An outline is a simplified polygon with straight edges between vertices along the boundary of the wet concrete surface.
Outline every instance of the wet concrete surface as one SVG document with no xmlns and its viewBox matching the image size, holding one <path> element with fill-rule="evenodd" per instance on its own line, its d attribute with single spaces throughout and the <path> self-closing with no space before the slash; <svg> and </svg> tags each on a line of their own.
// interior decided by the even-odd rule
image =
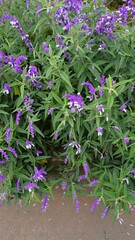
<svg viewBox="0 0 135 240">
<path fill-rule="evenodd" d="M 71 198 L 63 198 L 62 191 L 58 188 L 56 191 L 54 200 L 50 199 L 47 210 L 43 215 L 41 212 L 41 204 L 31 205 L 30 209 L 26 210 L 24 207 L 20 207 L 18 203 L 14 203 L 13 200 L 11 207 L 4 206 L 0 208 L 0 240 L 135 240 L 135 229 L 134 225 L 135 221 L 135 213 L 128 217 L 129 218 L 124 217 L 124 222 L 121 226 L 118 221 L 113 224 L 112 221 L 112 215 L 110 214 L 109 216 L 102 220 L 101 216 L 104 209 L 103 205 L 98 205 L 93 213 L 88 210 L 93 202 L 93 199 L 84 197 L 79 197 L 80 203 L 80 209 L 79 213 L 76 213 L 74 205 Z"/>
</svg>

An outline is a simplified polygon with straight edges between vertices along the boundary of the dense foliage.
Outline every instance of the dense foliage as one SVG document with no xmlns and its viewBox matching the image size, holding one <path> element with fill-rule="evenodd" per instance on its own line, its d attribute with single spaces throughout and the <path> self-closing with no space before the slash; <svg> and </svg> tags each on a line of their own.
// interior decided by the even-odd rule
<svg viewBox="0 0 135 240">
<path fill-rule="evenodd" d="M 135 9 L 133 1 L 129 0 L 124 1 L 122 7 L 114 11 L 107 8 L 106 1 L 94 1 L 68 0 L 55 2 L 43 0 L 35 1 L 12 0 L 10 1 L 1 1 L 0 36 L 0 148 L 1 159 L 0 163 L 1 201 L 8 200 L 13 196 L 17 199 L 24 199 L 27 206 L 31 201 L 40 202 L 43 195 L 42 210 L 44 212 L 53 189 L 60 184 L 65 191 L 65 196 L 72 194 L 76 207 L 76 211 L 79 212 L 79 194 L 96 197 L 96 199 L 90 208 L 91 212 L 101 202 L 106 206 L 102 218 L 112 209 L 115 217 L 122 223 L 120 216 L 123 212 L 129 213 L 135 209 L 135 156 L 135 106 L 134 102 L 135 80 L 135 29 L 134 25 Z M 59 173 L 52 181 L 49 176 L 54 171 Z M 51 159 L 58 158 L 58 165 Z"/>
</svg>

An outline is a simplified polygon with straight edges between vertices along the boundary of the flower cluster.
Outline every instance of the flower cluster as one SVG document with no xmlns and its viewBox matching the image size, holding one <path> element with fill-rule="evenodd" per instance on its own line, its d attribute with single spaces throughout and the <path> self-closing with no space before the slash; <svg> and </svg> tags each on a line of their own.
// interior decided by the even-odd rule
<svg viewBox="0 0 135 240">
<path fill-rule="evenodd" d="M 45 180 L 46 182 L 46 177 L 44 175 L 48 174 L 43 170 L 41 168 L 40 170 L 36 167 L 34 167 L 35 174 L 32 176 L 31 177 L 32 180 L 37 181 Z"/>
<path fill-rule="evenodd" d="M 72 113 L 77 112 L 77 113 L 81 113 L 85 105 L 82 97 L 78 92 L 78 95 L 77 96 L 72 94 L 65 94 L 64 98 L 65 97 L 68 98 L 70 102 L 68 103 L 69 107 L 70 108 Z"/>
<path fill-rule="evenodd" d="M 44 85 L 45 84 L 43 84 L 39 82 L 39 78 L 37 78 L 39 75 L 39 73 L 36 66 L 29 66 L 28 72 L 27 70 L 25 77 L 26 77 L 26 80 L 30 80 L 32 85 L 33 86 L 37 89 L 42 89 Z"/>
</svg>

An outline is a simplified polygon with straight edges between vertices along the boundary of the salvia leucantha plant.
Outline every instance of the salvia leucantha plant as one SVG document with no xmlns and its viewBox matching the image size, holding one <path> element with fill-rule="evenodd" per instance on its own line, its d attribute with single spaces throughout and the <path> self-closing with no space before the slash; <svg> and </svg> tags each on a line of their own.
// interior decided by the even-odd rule
<svg viewBox="0 0 135 240">
<path fill-rule="evenodd" d="M 85 1 L 79 0 L 51 1 L 47 0 L 32 1 L 2 0 L 1 4 L 0 17 L 0 183 L 1 187 L 0 200 L 2 205 L 4 201 L 8 201 L 13 197 L 19 200 L 25 200 L 27 207 L 31 201 L 42 203 L 42 213 L 46 210 L 49 198 L 53 195 L 53 189 L 60 184 L 66 196 L 72 195 L 78 213 L 79 209 L 79 194 L 95 198 L 90 210 L 94 210 L 97 205 L 104 203 L 105 209 L 101 217 L 103 218 L 112 210 L 115 218 L 122 224 L 121 214 L 125 212 L 129 214 L 135 209 L 135 96 L 135 6 L 132 0 L 125 0 L 120 8 L 114 11 L 109 9 L 109 4 L 104 1 Z M 53 158 L 58 160 L 58 165 L 54 164 Z M 52 171 L 55 177 L 50 178 Z"/>
</svg>

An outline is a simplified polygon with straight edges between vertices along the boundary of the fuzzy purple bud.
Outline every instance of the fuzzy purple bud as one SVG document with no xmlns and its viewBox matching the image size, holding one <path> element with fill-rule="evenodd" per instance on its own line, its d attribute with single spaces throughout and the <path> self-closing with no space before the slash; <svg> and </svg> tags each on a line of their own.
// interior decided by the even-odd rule
<svg viewBox="0 0 135 240">
<path fill-rule="evenodd" d="M 33 122 L 29 122 L 29 129 L 31 137 L 34 138 L 34 127 Z"/>
<path fill-rule="evenodd" d="M 100 182 L 98 180 L 94 179 L 95 180 L 91 181 L 89 185 L 90 187 L 94 185 L 96 185 Z"/>
<path fill-rule="evenodd" d="M 129 137 L 125 136 L 124 137 L 124 142 L 125 144 L 129 143 L 129 139 L 130 141 Z"/>
<path fill-rule="evenodd" d="M 45 42 L 42 43 L 42 47 L 44 50 L 44 52 L 49 53 L 49 48 Z"/>
<path fill-rule="evenodd" d="M 6 139 L 7 145 L 9 143 L 11 134 L 11 129 L 9 128 L 7 129 L 6 130 Z"/>
<path fill-rule="evenodd" d="M 22 111 L 20 110 L 18 110 L 16 116 L 16 123 L 18 126 L 20 122 L 20 118 L 22 114 Z"/>
<path fill-rule="evenodd" d="M 89 165 L 86 163 L 83 164 L 85 179 L 86 178 L 88 177 L 88 173 Z"/>
<path fill-rule="evenodd" d="M 101 198 L 95 200 L 90 208 L 90 211 L 93 212 L 96 206 L 100 204 L 101 200 Z"/>
<path fill-rule="evenodd" d="M 103 132 L 103 127 L 99 127 L 95 130 L 98 132 L 98 136 L 102 136 Z"/>
<path fill-rule="evenodd" d="M 42 212 L 43 214 L 46 210 L 48 204 L 49 198 L 50 197 L 46 194 L 45 194 L 43 199 L 42 202 Z"/>
<path fill-rule="evenodd" d="M 29 190 L 30 193 L 31 191 L 31 190 L 35 188 L 35 189 L 39 189 L 39 186 L 37 184 L 33 183 L 30 183 L 24 186 L 24 188 L 28 190 Z"/>
<path fill-rule="evenodd" d="M 16 183 L 16 189 L 19 193 L 20 185 L 20 179 L 18 179 Z"/>
<path fill-rule="evenodd" d="M 15 149 L 10 146 L 9 145 L 9 149 L 16 158 L 18 157 L 18 155 Z"/>
<path fill-rule="evenodd" d="M 102 215 L 102 219 L 105 217 L 109 209 L 108 205 L 103 212 Z"/>
<path fill-rule="evenodd" d="M 9 158 L 7 154 L 4 150 L 0 149 L 0 152 L 3 157 L 7 160 L 9 159 Z"/>
</svg>

